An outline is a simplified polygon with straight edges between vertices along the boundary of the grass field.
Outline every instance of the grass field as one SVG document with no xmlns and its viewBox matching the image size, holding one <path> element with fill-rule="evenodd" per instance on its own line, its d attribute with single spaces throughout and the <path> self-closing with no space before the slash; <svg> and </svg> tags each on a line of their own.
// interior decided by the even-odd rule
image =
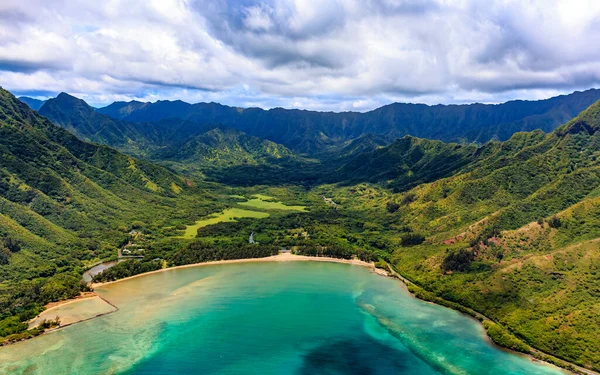
<svg viewBox="0 0 600 375">
<path fill-rule="evenodd" d="M 235 221 L 236 218 L 242 218 L 246 217 L 253 218 L 264 218 L 269 216 L 269 214 L 264 212 L 260 212 L 247 210 L 238 208 L 230 208 L 225 210 L 219 214 L 214 214 L 210 217 L 198 221 L 193 225 L 187 226 L 184 235 L 181 237 L 190 239 L 196 237 L 198 228 L 203 227 L 221 222 L 231 221 Z"/>
<path fill-rule="evenodd" d="M 294 211 L 305 211 L 306 207 L 304 206 L 290 206 L 286 205 L 281 202 L 272 201 L 274 198 L 264 195 L 259 194 L 255 194 L 253 199 L 251 199 L 246 202 L 241 202 L 237 204 L 245 206 L 265 210 L 271 210 Z"/>
</svg>

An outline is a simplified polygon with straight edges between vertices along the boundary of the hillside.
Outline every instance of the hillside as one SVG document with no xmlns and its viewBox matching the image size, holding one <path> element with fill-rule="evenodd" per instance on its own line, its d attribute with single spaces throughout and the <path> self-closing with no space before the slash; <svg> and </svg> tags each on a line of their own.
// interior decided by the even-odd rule
<svg viewBox="0 0 600 375">
<path fill-rule="evenodd" d="M 92 142 L 104 144 L 114 147 L 129 151 L 135 154 L 143 154 L 149 145 L 142 133 L 138 131 L 134 125 L 129 123 L 116 120 L 110 117 L 98 113 L 84 101 L 74 97 L 65 93 L 61 93 L 56 98 L 47 100 L 39 110 L 40 115 L 47 117 L 56 124 L 68 130 L 80 138 Z"/>
<path fill-rule="evenodd" d="M 150 157 L 174 169 L 190 175 L 201 174 L 210 174 L 221 169 L 235 166 L 266 166 L 289 160 L 293 160 L 297 158 L 292 152 L 285 147 L 276 143 L 258 138 L 249 136 L 238 130 L 223 128 L 213 128 L 182 143 L 168 146 L 153 153 Z"/>
<path fill-rule="evenodd" d="M 598 280 L 600 246 L 598 213 L 600 190 L 600 101 L 549 135 L 540 132 L 518 133 L 504 143 L 492 142 L 477 150 L 472 161 L 453 176 L 418 186 L 404 193 L 392 194 L 375 186 L 363 185 L 331 190 L 327 193 L 342 207 L 366 218 L 393 250 L 389 259 L 402 275 L 436 295 L 469 307 L 495 320 L 529 344 L 562 358 L 596 370 L 600 369 L 600 361 Z"/>
<path fill-rule="evenodd" d="M 417 185 L 452 175 L 483 156 L 494 142 L 478 151 L 474 145 L 451 144 L 412 137 L 405 137 L 394 142 L 394 127 L 384 130 L 386 122 L 374 124 L 369 127 L 387 135 L 368 134 L 346 141 L 341 137 L 335 142 L 323 135 L 316 140 L 309 134 L 295 144 L 294 150 L 302 144 L 312 149 L 326 150 L 314 155 L 314 160 L 303 159 L 295 155 L 283 145 L 248 135 L 233 128 L 220 127 L 228 131 L 216 134 L 209 122 L 225 123 L 237 115 L 235 127 L 244 126 L 242 117 L 273 113 L 288 118 L 290 124 L 311 113 L 304 111 L 288 111 L 282 110 L 264 111 L 257 109 L 244 110 L 214 104 L 190 105 L 181 101 L 174 102 L 162 101 L 156 103 L 118 102 L 97 112 L 81 100 L 62 94 L 56 99 L 50 100 L 40 111 L 56 123 L 87 139 L 110 145 L 135 156 L 144 156 L 189 176 L 211 179 L 228 184 L 242 185 L 296 183 L 312 187 L 320 183 L 342 183 L 377 182 L 401 192 Z M 416 115 L 422 110 L 434 110 L 448 121 L 447 126 L 438 128 L 440 132 L 454 127 L 451 110 L 462 111 L 469 107 L 470 116 L 489 122 L 501 122 L 516 118 L 534 104 L 544 108 L 535 110 L 566 113 L 565 108 L 575 107 L 594 95 L 596 90 L 536 102 L 512 102 L 496 106 L 420 106 L 392 105 Z M 375 111 L 384 118 L 396 117 L 393 108 L 389 106 Z M 515 112 L 492 119 L 485 117 L 503 107 Z M 151 122 L 131 122 L 113 119 L 98 112 L 108 113 L 121 118 L 132 120 L 159 119 Z M 194 108 L 200 109 L 208 118 L 198 119 Z M 160 117 L 169 115 L 191 118 L 187 120 Z M 302 131 L 302 126 L 298 125 L 293 132 Z M 263 121 L 255 117 L 257 126 Z M 338 114 L 314 114 L 334 116 Z M 272 126 L 270 132 L 278 130 Z"/>
<path fill-rule="evenodd" d="M 155 122 L 127 122 L 136 114 L 149 113 L 157 108 L 143 103 L 113 105 L 112 110 L 126 120 L 114 119 L 96 112 L 82 101 L 64 95 L 61 99 L 46 104 L 49 115 L 62 126 L 91 135 L 98 124 L 108 120 L 107 133 L 119 136 L 98 138 L 103 144 L 111 140 L 139 147 L 139 151 L 179 172 L 242 187 L 227 193 L 257 194 L 267 189 L 280 200 L 312 202 L 308 212 L 219 223 L 197 231 L 200 249 L 235 243 L 246 244 L 248 233 L 255 233 L 259 242 L 273 246 L 293 247 L 298 254 L 353 257 L 390 264 L 402 275 L 415 283 L 412 290 L 423 298 L 440 299 L 465 306 L 489 317 L 488 331 L 495 341 L 517 350 L 530 351 L 517 340 L 587 368 L 600 369 L 598 274 L 600 267 L 600 210 L 600 100 L 547 135 L 544 131 L 516 132 L 506 141 L 490 141 L 481 146 L 404 136 L 392 142 L 393 133 L 360 135 L 353 139 L 305 136 L 303 145 L 325 150 L 311 159 L 301 157 L 281 144 L 244 133 L 240 128 L 198 123 L 194 116 L 187 119 L 166 118 Z M 3 166 L 1 219 L 7 228 L 4 248 L 13 247 L 13 240 L 23 245 L 20 251 L 2 250 L 6 265 L 0 266 L 3 283 L 0 294 L 4 332 L 12 330 L 21 307 L 12 303 L 14 297 L 50 281 L 61 291 L 79 289 L 62 285 L 89 263 L 110 253 L 135 220 L 144 223 L 144 230 L 160 238 L 170 235 L 162 229 L 167 224 L 187 223 L 219 204 L 187 185 L 191 183 L 161 167 L 122 154 L 110 148 L 84 142 L 41 117 L 4 91 L 1 106 Z M 567 113 L 563 97 L 539 103 L 542 113 Z M 27 302 L 24 316 L 30 316 L 46 301 L 60 297 L 39 295 Z M 295 112 L 275 111 L 297 125 L 291 135 L 304 131 Z M 227 118 L 230 107 L 217 106 L 211 116 L 219 124 Z M 188 262 L 205 256 L 191 247 L 180 250 Z M 155 251 L 160 259 L 175 259 L 170 244 Z M 504 124 L 524 113 L 501 116 L 493 121 Z M 112 126 L 130 129 L 131 138 L 110 130 Z M 271 111 L 234 109 L 236 113 L 252 112 L 254 117 Z M 510 102 L 516 112 L 530 102 Z M 485 117 L 477 105 L 470 108 L 480 120 Z M 178 102 L 176 112 L 189 107 L 185 102 Z M 259 184 L 280 185 L 276 187 L 248 187 Z M 239 199 L 227 194 L 226 202 Z M 170 108 L 170 102 L 161 102 L 161 107 Z M 217 184 L 205 186 L 219 190 Z"/>
<path fill-rule="evenodd" d="M 283 162 L 289 159 L 296 159 L 295 155 L 285 147 L 270 141 L 250 136 L 236 129 L 206 125 L 178 119 L 163 119 L 156 122 L 136 123 L 114 119 L 98 112 L 84 101 L 63 93 L 56 98 L 48 100 L 38 113 L 48 118 L 54 123 L 70 131 L 82 139 L 111 146 L 131 155 L 144 157 L 195 177 L 201 177 L 208 173 L 221 173 L 216 170 L 238 166 L 266 166 Z M 134 102 L 134 108 L 143 103 Z"/>
<path fill-rule="evenodd" d="M 594 89 L 538 101 L 513 101 L 496 105 L 475 104 L 463 105 L 429 105 L 394 103 L 366 113 L 348 112 L 339 113 L 298 110 L 289 110 L 278 108 L 267 110 L 252 108 L 245 109 L 225 106 L 217 103 L 204 103 L 190 104 L 180 101 L 161 101 L 154 103 L 118 102 L 97 111 L 117 119 L 135 122 L 154 122 L 169 118 L 179 118 L 203 125 L 210 124 L 220 124 L 238 129 L 248 134 L 282 144 L 296 152 L 312 154 L 368 134 L 397 138 L 406 135 L 449 142 L 473 142 L 484 143 L 492 139 L 507 140 L 516 132 L 540 129 L 548 133 L 571 119 L 600 98 L 600 90 Z"/>
<path fill-rule="evenodd" d="M 138 160 L 110 148 L 85 142 L 40 116 L 5 90 L 0 90 L 0 206 L 0 337 L 23 331 L 28 326 L 21 323 L 36 315 L 46 303 L 78 295 L 83 286 L 79 282 L 84 268 L 100 260 L 116 256 L 116 250 L 128 237 L 127 233 L 133 228 L 161 237 L 159 229 L 171 220 L 185 220 L 203 215 L 215 206 L 204 193 L 199 192 L 184 179 L 163 168 L 142 160 Z"/>
<path fill-rule="evenodd" d="M 343 181 L 347 183 L 368 182 L 382 182 L 396 190 L 407 190 L 422 183 L 434 181 L 452 174 L 474 160 L 474 155 L 477 149 L 475 145 L 464 146 L 459 144 L 446 143 L 406 136 L 385 147 L 381 147 L 369 152 L 361 152 L 354 154 L 349 154 L 348 160 L 344 161 L 343 165 L 333 174 L 334 181 Z"/>
</svg>

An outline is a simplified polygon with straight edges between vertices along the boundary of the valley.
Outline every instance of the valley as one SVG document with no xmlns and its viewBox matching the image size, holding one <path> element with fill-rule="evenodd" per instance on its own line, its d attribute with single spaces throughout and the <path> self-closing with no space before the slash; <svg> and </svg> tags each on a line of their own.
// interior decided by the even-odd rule
<svg viewBox="0 0 600 375">
<path fill-rule="evenodd" d="M 228 120 L 229 107 L 215 118 L 203 116 L 206 105 L 160 102 L 164 115 L 148 115 L 155 104 L 128 104 L 127 117 L 120 114 L 125 102 L 97 110 L 64 93 L 42 105 L 37 113 L 4 90 L 0 99 L 1 148 L 0 215 L 2 246 L 0 261 L 0 336 L 6 344 L 41 334 L 43 329 L 28 330 L 28 321 L 42 312 L 47 304 L 75 297 L 91 287 L 80 279 L 85 271 L 100 262 L 115 261 L 123 248 L 140 259 L 126 259 L 93 276 L 93 283 L 104 283 L 159 270 L 198 263 L 273 257 L 285 248 L 291 255 L 364 261 L 387 271 L 394 271 L 410 282 L 409 289 L 417 297 L 459 310 L 481 313 L 488 333 L 497 344 L 570 369 L 600 370 L 600 305 L 598 298 L 600 211 L 600 101 L 590 105 L 542 132 L 519 125 L 498 140 L 469 136 L 470 132 L 424 139 L 403 130 L 385 134 L 354 130 L 347 134 L 314 137 L 308 132 L 301 141 L 263 132 L 261 116 L 296 116 L 290 124 L 305 116 L 317 116 L 326 130 L 329 114 L 244 110 L 236 122 Z M 537 115 L 554 102 L 569 100 L 570 96 L 529 103 Z M 340 117 L 354 116 L 357 129 L 377 121 L 347 112 Z M 572 94 L 587 99 L 596 91 Z"/>
<path fill-rule="evenodd" d="M 600 1 L 584 0 L 218 0 L 113 0 L 107 1 L 1 0 L 0 13 L 0 375 L 600 375 L 600 49 Z"/>
</svg>

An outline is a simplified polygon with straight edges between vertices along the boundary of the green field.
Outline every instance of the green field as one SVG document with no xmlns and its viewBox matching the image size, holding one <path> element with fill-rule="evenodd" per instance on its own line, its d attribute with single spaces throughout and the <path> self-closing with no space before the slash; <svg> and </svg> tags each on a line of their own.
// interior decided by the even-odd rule
<svg viewBox="0 0 600 375">
<path fill-rule="evenodd" d="M 242 218 L 246 217 L 251 218 L 265 218 L 269 216 L 269 214 L 264 212 L 259 212 L 236 208 L 230 208 L 225 210 L 219 214 L 214 214 L 210 217 L 198 221 L 193 225 L 187 226 L 183 236 L 181 237 L 190 239 L 196 237 L 198 228 L 203 227 L 221 222 L 233 221 L 237 218 Z"/>
<path fill-rule="evenodd" d="M 286 205 L 281 202 L 277 201 L 273 201 L 274 198 L 269 196 L 259 194 L 255 194 L 253 199 L 251 199 L 246 202 L 241 202 L 237 204 L 258 209 L 265 210 L 272 210 L 295 211 L 306 211 L 306 207 L 297 205 L 298 206 L 290 206 Z"/>
</svg>

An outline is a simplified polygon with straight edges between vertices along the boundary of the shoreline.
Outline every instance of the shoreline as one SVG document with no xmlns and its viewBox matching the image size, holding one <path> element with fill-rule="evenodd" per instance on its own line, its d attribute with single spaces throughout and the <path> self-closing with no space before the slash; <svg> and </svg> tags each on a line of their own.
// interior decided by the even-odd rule
<svg viewBox="0 0 600 375">
<path fill-rule="evenodd" d="M 573 369 L 566 368 L 537 358 L 532 354 L 519 352 L 496 344 L 487 333 L 479 317 L 492 321 L 480 313 L 474 311 L 474 315 L 458 309 L 421 298 L 412 292 L 408 287 L 415 284 L 401 275 L 388 264 L 388 271 L 377 268 L 373 262 L 369 263 L 358 259 L 344 259 L 328 257 L 317 257 L 287 253 L 280 254 L 262 258 L 254 258 L 223 260 L 182 265 L 139 274 L 108 282 L 89 284 L 92 289 L 106 286 L 149 275 L 173 270 L 214 265 L 218 265 L 250 263 L 283 262 L 324 262 L 354 265 L 369 268 L 371 272 L 381 276 L 392 278 L 400 282 L 407 292 L 414 298 L 429 303 L 454 310 L 476 321 L 483 329 L 483 334 L 490 345 L 514 355 L 525 357 L 534 362 L 540 363 L 558 368 L 571 374 L 600 375 L 600 373 L 582 367 L 561 359 L 562 362 L 573 367 Z M 115 310 L 82 320 L 47 330 L 40 335 L 52 333 L 69 326 L 116 312 L 119 308 L 95 292 L 89 292 L 89 295 L 82 296 L 72 299 L 57 302 L 48 310 L 87 298 L 98 297 L 113 307 Z M 552 355 L 542 352 L 527 344 L 534 351 L 550 356 Z M 0 345 L 0 347 L 17 343 L 25 340 Z M 466 309 L 470 309 L 460 305 Z"/>
<path fill-rule="evenodd" d="M 32 322 L 45 312 L 53 310 L 59 307 L 77 302 L 86 299 L 97 297 L 115 309 L 109 312 L 100 313 L 88 318 L 51 328 L 47 329 L 40 334 L 29 338 L 7 342 L 0 342 L 0 349 L 5 346 L 12 345 L 33 339 L 37 337 L 55 332 L 67 327 L 117 312 L 119 308 L 111 302 L 94 291 L 92 289 L 110 285 L 149 275 L 173 270 L 206 266 L 213 265 L 219 265 L 243 263 L 282 262 L 295 262 L 299 261 L 310 262 L 324 262 L 354 265 L 368 268 L 374 273 L 382 276 L 395 278 L 387 271 L 376 268 L 373 262 L 369 263 L 358 259 L 346 259 L 327 257 L 316 257 L 301 255 L 296 255 L 289 253 L 281 253 L 268 257 L 224 260 L 196 263 L 165 268 L 135 275 L 112 281 L 100 283 L 91 283 L 92 292 L 85 292 L 75 298 L 49 303 L 45 310 L 29 321 Z"/>
<path fill-rule="evenodd" d="M 296 255 L 289 253 L 280 253 L 280 254 L 267 257 L 224 260 L 196 263 L 164 268 L 157 270 L 139 274 L 112 281 L 99 283 L 93 283 L 89 286 L 94 289 L 148 275 L 180 269 L 206 266 L 211 265 L 217 265 L 243 263 L 274 262 L 309 261 L 324 262 L 348 264 L 371 268 L 373 272 L 383 276 L 389 276 L 388 271 L 377 269 L 374 264 L 356 259 L 344 259 L 328 257 L 315 257 L 303 255 Z"/>
<path fill-rule="evenodd" d="M 484 315 L 468 307 L 462 305 L 456 302 L 446 305 L 417 296 L 417 294 L 408 289 L 411 296 L 424 302 L 454 310 L 472 319 L 479 324 L 482 329 L 482 334 L 489 344 L 501 350 L 511 354 L 527 358 L 533 362 L 539 363 L 558 368 L 569 374 L 590 375 L 600 375 L 597 371 L 591 370 L 544 352 L 534 347 L 519 339 L 523 343 L 529 347 L 531 353 L 523 353 L 507 347 L 502 346 L 493 341 L 487 332 L 483 324 L 484 319 L 499 325 L 508 331 L 508 329 L 501 325 Z M 386 262 L 389 271 L 388 276 L 397 279 L 403 283 L 407 288 L 411 286 L 425 290 L 400 274 L 388 263 Z M 562 362 L 563 366 L 541 359 L 537 358 L 534 354 L 540 354 Z M 438 296 L 434 296 L 443 301 L 449 302 Z M 452 304 L 459 306 L 462 310 L 451 305 Z M 572 367 L 567 369 L 566 365 Z"/>
</svg>

